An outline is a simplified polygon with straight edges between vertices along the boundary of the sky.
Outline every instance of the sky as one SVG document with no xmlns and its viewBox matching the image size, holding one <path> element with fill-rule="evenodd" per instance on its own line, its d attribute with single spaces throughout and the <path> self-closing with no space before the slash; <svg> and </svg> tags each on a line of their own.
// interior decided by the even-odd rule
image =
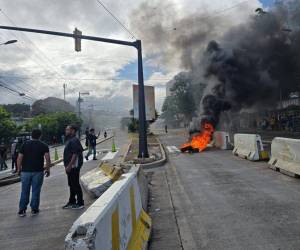
<svg viewBox="0 0 300 250">
<path fill-rule="evenodd" d="M 86 41 L 82 41 L 82 52 L 74 52 L 74 39 L 0 30 L 0 43 L 13 39 L 18 39 L 17 43 L 5 46 L 0 46 L 0 80 L 10 87 L 30 96 L 31 100 L 27 100 L 10 93 L 0 87 L 0 103 L 9 103 L 24 102 L 31 103 L 35 100 L 52 96 L 63 98 L 63 84 L 67 84 L 66 93 L 66 99 L 74 105 L 79 92 L 90 91 L 90 96 L 84 98 L 84 107 L 94 103 L 101 109 L 128 112 L 132 107 L 132 85 L 137 83 L 137 54 L 135 49 L 130 47 Z M 76 26 L 83 34 L 123 40 L 134 41 L 133 37 L 126 31 L 94 0 L 33 0 L 29 1 L 19 0 L 0 0 L 0 24 L 2 25 L 26 27 L 67 32 L 72 32 Z M 165 85 L 177 73 L 185 69 L 180 66 L 179 58 L 171 58 L 172 63 L 166 63 L 156 59 L 156 54 L 161 52 L 151 49 L 154 48 L 146 40 L 143 52 L 145 84 L 155 86 L 156 102 L 157 110 L 160 110 L 165 96 Z M 239 0 L 213 1 L 209 0 L 168 0 L 169 4 L 176 6 L 179 18 L 204 12 L 208 15 L 218 13 L 225 9 L 227 17 L 232 19 L 233 14 L 241 10 L 231 7 L 245 1 Z M 138 0 L 102 0 L 108 9 L 130 30 L 134 33 L 135 29 L 132 24 L 134 11 L 142 4 L 150 1 Z M 257 0 L 251 0 L 243 7 L 247 9 L 245 19 L 257 7 L 261 7 L 261 3 Z M 261 0 L 265 7 L 270 6 L 273 0 Z M 160 8 L 160 1 L 154 0 L 150 2 L 158 9 Z M 143 34 L 139 33 L 139 38 L 143 39 Z M 144 26 L 143 22 L 137 25 Z M 146 26 L 148 20 L 144 20 Z"/>
</svg>

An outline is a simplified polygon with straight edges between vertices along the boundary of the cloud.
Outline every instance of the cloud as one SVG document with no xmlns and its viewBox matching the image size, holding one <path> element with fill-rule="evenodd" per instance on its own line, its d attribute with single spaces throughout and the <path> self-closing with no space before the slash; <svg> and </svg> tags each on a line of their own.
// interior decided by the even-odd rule
<svg viewBox="0 0 300 250">
<path fill-rule="evenodd" d="M 67 99 L 74 103 L 80 91 L 91 91 L 90 99 L 106 107 L 125 110 L 132 106 L 132 93 L 131 86 L 135 81 L 123 79 L 119 72 L 127 65 L 136 62 L 136 49 L 116 45 L 99 43 L 90 41 L 82 41 L 82 52 L 78 53 L 74 51 L 74 39 L 0 30 L 0 41 L 18 39 L 18 43 L 0 47 L 0 67 L 2 76 L 9 75 L 17 76 L 20 78 L 10 78 L 9 84 L 27 89 L 34 98 L 44 98 L 48 96 L 63 97 L 63 84 L 67 84 Z M 145 83 L 156 86 L 158 106 L 161 106 L 165 91 L 163 87 L 168 80 L 155 80 L 164 78 L 169 79 L 184 67 L 188 66 L 188 61 L 183 63 L 184 52 L 192 57 L 195 51 L 199 50 L 199 41 L 206 38 L 196 33 L 203 29 L 210 30 L 210 36 L 217 36 L 224 30 L 243 21 L 250 12 L 259 4 L 257 0 L 251 1 L 215 19 L 213 27 L 199 19 L 199 14 L 206 16 L 212 14 L 221 9 L 227 8 L 240 1 L 235 0 L 221 1 L 209 1 L 175 0 L 163 1 L 123 0 L 106 1 L 105 4 L 113 13 L 143 41 L 144 68 L 155 67 L 155 71 L 150 73 L 149 80 Z M 93 0 L 33 0 L 29 1 L 19 0 L 10 1 L 0 0 L 0 7 L 15 24 L 19 26 L 70 32 L 76 27 L 86 35 L 91 35 L 128 40 L 132 39 L 110 15 Z M 4 90 L 0 89 L 0 102 L 19 102 L 21 98 L 6 98 Z M 0 21 L 2 25 L 12 25 L 8 19 L 0 11 Z M 191 43 L 187 40 L 191 34 L 197 36 L 197 41 Z M 189 50 L 177 49 L 185 45 Z M 193 18 L 192 22 L 188 21 L 188 17 Z"/>
</svg>

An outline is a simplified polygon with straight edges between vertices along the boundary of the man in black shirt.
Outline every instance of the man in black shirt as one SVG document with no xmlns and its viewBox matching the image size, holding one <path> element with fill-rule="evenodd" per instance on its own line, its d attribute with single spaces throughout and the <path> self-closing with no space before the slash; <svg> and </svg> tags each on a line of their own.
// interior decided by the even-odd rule
<svg viewBox="0 0 300 250">
<path fill-rule="evenodd" d="M 75 125 L 69 125 L 66 129 L 66 143 L 64 151 L 64 163 L 65 169 L 68 179 L 68 183 L 70 190 L 70 195 L 68 203 L 62 209 L 80 209 L 84 208 L 84 204 L 82 190 L 79 181 L 80 173 L 80 169 L 83 164 L 83 148 L 79 140 L 76 136 L 77 128 Z M 77 201 L 76 199 L 77 196 Z"/>
<path fill-rule="evenodd" d="M 93 151 L 93 160 L 97 160 L 96 157 L 96 148 L 97 142 L 96 142 L 99 136 L 100 136 L 100 132 L 99 131 L 98 136 L 95 135 L 95 131 L 92 127 L 92 129 L 90 129 L 90 132 L 88 136 L 88 142 L 89 148 L 88 153 L 85 157 L 87 161 L 89 157 L 92 153 Z"/>
<path fill-rule="evenodd" d="M 26 141 L 21 147 L 18 157 L 17 162 L 18 172 L 21 176 L 21 184 L 22 188 L 20 200 L 19 205 L 19 216 L 23 218 L 26 214 L 27 206 L 29 202 L 30 193 L 30 189 L 32 189 L 32 194 L 31 201 L 30 205 L 32 210 L 32 215 L 37 215 L 39 212 L 40 194 L 44 176 L 48 177 L 50 174 L 50 164 L 51 164 L 49 151 L 49 147 L 44 143 L 40 141 L 41 135 L 41 130 L 35 128 L 32 132 L 32 140 Z M 44 157 L 46 160 L 46 165 L 44 168 Z"/>
</svg>

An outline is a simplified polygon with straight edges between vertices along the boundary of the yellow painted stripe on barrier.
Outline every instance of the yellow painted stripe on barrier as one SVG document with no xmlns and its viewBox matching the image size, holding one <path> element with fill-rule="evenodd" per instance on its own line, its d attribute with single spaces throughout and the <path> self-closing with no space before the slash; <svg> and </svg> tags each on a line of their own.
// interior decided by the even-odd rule
<svg viewBox="0 0 300 250">
<path fill-rule="evenodd" d="M 137 250 L 146 249 L 146 246 L 148 241 L 150 237 L 151 226 L 152 224 L 151 219 L 146 212 L 142 209 L 137 222 L 136 217 L 135 196 L 133 185 L 132 187 L 131 185 L 130 192 L 130 202 L 131 206 L 132 224 L 132 233 L 130 241 L 128 245 L 128 250 Z"/>
<path fill-rule="evenodd" d="M 132 232 L 136 227 L 136 210 L 135 203 L 134 188 L 135 187 L 131 186 L 130 191 L 130 199 L 131 209 L 132 225 Z"/>
<path fill-rule="evenodd" d="M 112 214 L 112 250 L 119 250 L 120 248 L 120 241 L 119 224 L 119 216 L 118 205 L 115 210 Z"/>
<path fill-rule="evenodd" d="M 150 235 L 152 224 L 151 219 L 147 213 L 142 209 L 136 226 L 133 230 L 132 234 L 127 250 L 139 250 L 146 249 L 147 243 L 150 237 Z"/>
<path fill-rule="evenodd" d="M 100 168 L 104 173 L 106 175 L 110 178 L 113 182 L 119 179 L 122 174 L 122 170 L 119 168 L 112 166 L 110 166 L 110 165 L 106 163 L 102 163 L 100 166 Z"/>
</svg>

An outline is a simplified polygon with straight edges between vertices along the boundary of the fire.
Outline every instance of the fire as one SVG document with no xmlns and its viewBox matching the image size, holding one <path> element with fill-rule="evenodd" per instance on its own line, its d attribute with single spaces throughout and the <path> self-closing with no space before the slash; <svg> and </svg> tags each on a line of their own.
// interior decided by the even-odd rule
<svg viewBox="0 0 300 250">
<path fill-rule="evenodd" d="M 215 130 L 213 125 L 209 123 L 206 122 L 202 127 L 202 131 L 200 134 L 193 136 L 191 141 L 182 145 L 179 149 L 183 152 L 190 151 L 197 151 L 201 152 L 206 149 L 212 138 L 212 136 Z"/>
</svg>

